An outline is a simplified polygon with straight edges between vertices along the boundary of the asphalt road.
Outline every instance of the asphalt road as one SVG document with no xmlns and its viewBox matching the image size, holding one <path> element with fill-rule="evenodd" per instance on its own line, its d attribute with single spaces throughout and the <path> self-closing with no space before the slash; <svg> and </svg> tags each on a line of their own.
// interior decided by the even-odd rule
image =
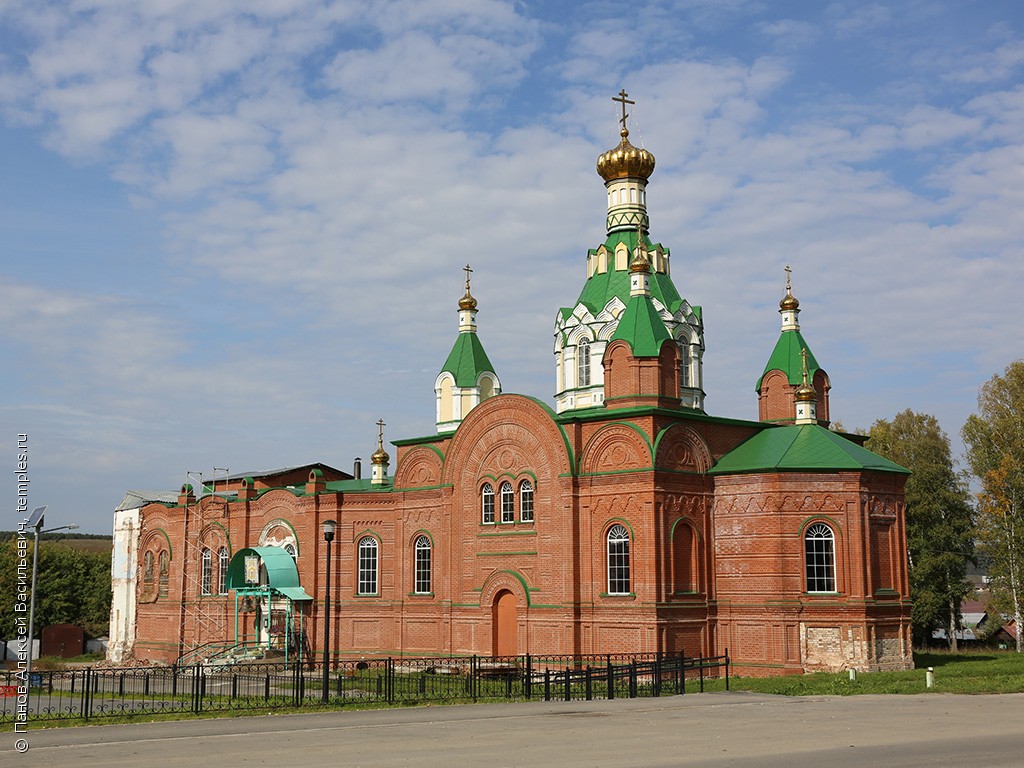
<svg viewBox="0 0 1024 768">
<path fill-rule="evenodd" d="M 765 768 L 820 765 L 901 768 L 905 766 L 966 765 L 1014 768 L 1024 767 L 1024 694 L 969 696 L 940 695 L 821 697 L 779 697 L 738 692 L 613 701 L 489 704 L 67 728 L 29 731 L 27 753 L 16 753 L 13 732 L 0 733 L 0 766 L 14 768 L 44 766 L 67 768 L 174 768 L 190 766 L 277 766 L 282 768 L 406 766 L 447 768 L 517 766 L 736 766 Z"/>
</svg>

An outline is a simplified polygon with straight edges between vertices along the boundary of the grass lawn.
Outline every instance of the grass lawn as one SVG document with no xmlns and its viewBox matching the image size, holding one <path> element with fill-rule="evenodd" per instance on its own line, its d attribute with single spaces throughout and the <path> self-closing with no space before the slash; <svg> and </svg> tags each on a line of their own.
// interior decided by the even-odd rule
<svg viewBox="0 0 1024 768">
<path fill-rule="evenodd" d="M 847 673 L 816 673 L 805 675 L 765 678 L 733 677 L 730 682 L 731 690 L 744 690 L 773 694 L 801 696 L 806 695 L 911 694 L 930 692 L 963 694 L 1024 693 L 1024 655 L 1005 651 L 982 651 L 966 653 L 930 652 L 914 652 L 915 670 L 895 672 L 858 673 L 856 681 L 851 681 Z M 926 667 L 934 668 L 935 685 L 931 690 L 926 687 Z M 724 682 L 715 680 L 706 685 L 706 690 L 724 690 Z"/>
</svg>

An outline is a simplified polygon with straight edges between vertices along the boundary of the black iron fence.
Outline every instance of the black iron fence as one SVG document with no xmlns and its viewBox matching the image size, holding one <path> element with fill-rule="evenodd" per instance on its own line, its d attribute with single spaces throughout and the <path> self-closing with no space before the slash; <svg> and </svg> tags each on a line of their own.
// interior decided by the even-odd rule
<svg viewBox="0 0 1024 768">
<path fill-rule="evenodd" d="M 420 702 L 502 700 L 580 700 L 649 697 L 703 691 L 706 678 L 724 678 L 726 690 L 729 686 L 729 659 L 727 650 L 723 656 L 699 657 L 664 653 L 639 655 L 400 658 L 349 660 L 331 666 L 325 691 L 322 670 L 266 663 L 118 669 L 98 668 L 33 672 L 26 700 L 18 697 L 18 687 L 25 684 L 14 671 L 0 673 L 0 723 L 15 721 L 19 705 L 32 722 L 183 713 L 252 710 L 361 703 L 404 704 Z"/>
</svg>

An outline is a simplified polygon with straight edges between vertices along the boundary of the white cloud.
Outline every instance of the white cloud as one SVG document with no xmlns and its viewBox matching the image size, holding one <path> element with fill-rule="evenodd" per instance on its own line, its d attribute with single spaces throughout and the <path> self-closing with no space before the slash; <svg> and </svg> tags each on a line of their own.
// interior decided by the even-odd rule
<svg viewBox="0 0 1024 768">
<path fill-rule="evenodd" d="M 981 80 L 923 78 L 919 49 L 891 53 L 903 66 L 865 95 L 847 90 L 802 53 L 830 23 L 852 47 L 865 30 L 880 46 L 907 19 L 895 8 L 848 4 L 802 18 L 775 18 L 768 3 L 648 3 L 637 8 L 624 31 L 620 5 L 587 5 L 555 22 L 536 20 L 551 8 L 505 2 L 126 2 L 58 4 L 30 13 L 0 8 L 21 32 L 22 62 L 8 54 L 0 95 L 9 119 L 34 119 L 62 154 L 98 164 L 162 217 L 167 239 L 127 275 L 109 275 L 110 291 L 56 287 L 12 273 L 10 300 L 0 310 L 3 343 L 15 349 L 42 387 L 25 384 L 12 413 L 32 425 L 62 476 L 82 480 L 102 467 L 110 487 L 177 485 L 184 469 L 229 464 L 237 469 L 319 459 L 347 467 L 352 454 L 374 449 L 376 417 L 386 418 L 389 438 L 429 433 L 433 427 L 433 379 L 454 338 L 463 264 L 473 263 L 481 337 L 508 390 L 549 397 L 552 382 L 551 323 L 556 308 L 573 302 L 583 283 L 586 250 L 604 239 L 604 188 L 593 167 L 597 155 L 618 141 L 618 89 L 631 91 L 630 139 L 658 156 L 649 192 L 654 237 L 672 249 L 674 278 L 683 295 L 706 308 L 708 406 L 717 415 L 755 416 L 754 383 L 777 335 L 784 265 L 792 262 L 806 335 L 833 379 L 834 413 L 852 428 L 907 406 L 939 409 L 951 434 L 974 401 L 963 394 L 1015 354 L 1015 288 L 1022 284 L 1022 89 L 989 90 Z M 1016 48 L 1005 32 L 993 61 L 976 39 L 963 40 L 970 65 L 1012 73 Z M 159 297 L 125 300 L 138 276 L 159 287 Z"/>
</svg>

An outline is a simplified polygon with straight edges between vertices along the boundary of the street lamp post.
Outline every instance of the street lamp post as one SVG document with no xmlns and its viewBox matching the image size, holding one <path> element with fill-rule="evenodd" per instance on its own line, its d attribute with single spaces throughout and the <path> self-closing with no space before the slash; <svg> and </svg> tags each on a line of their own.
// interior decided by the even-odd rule
<svg viewBox="0 0 1024 768">
<path fill-rule="evenodd" d="M 331 544 L 334 538 L 337 523 L 333 520 L 325 520 L 322 525 L 324 539 L 326 543 L 326 569 L 323 624 L 324 628 L 323 666 L 322 675 L 322 700 L 325 704 L 329 701 L 330 649 L 330 607 L 331 571 L 332 567 L 331 556 Z"/>
<path fill-rule="evenodd" d="M 31 673 L 34 632 L 34 617 L 36 598 L 39 551 L 39 540 L 40 534 L 64 530 L 71 530 L 79 528 L 78 524 L 71 524 L 41 531 L 44 521 L 44 517 L 47 507 L 44 505 L 35 509 L 30 516 L 26 526 L 33 528 L 34 540 L 32 581 L 30 596 L 28 636 L 28 648 L 26 668 L 26 685 L 31 687 Z"/>
</svg>

